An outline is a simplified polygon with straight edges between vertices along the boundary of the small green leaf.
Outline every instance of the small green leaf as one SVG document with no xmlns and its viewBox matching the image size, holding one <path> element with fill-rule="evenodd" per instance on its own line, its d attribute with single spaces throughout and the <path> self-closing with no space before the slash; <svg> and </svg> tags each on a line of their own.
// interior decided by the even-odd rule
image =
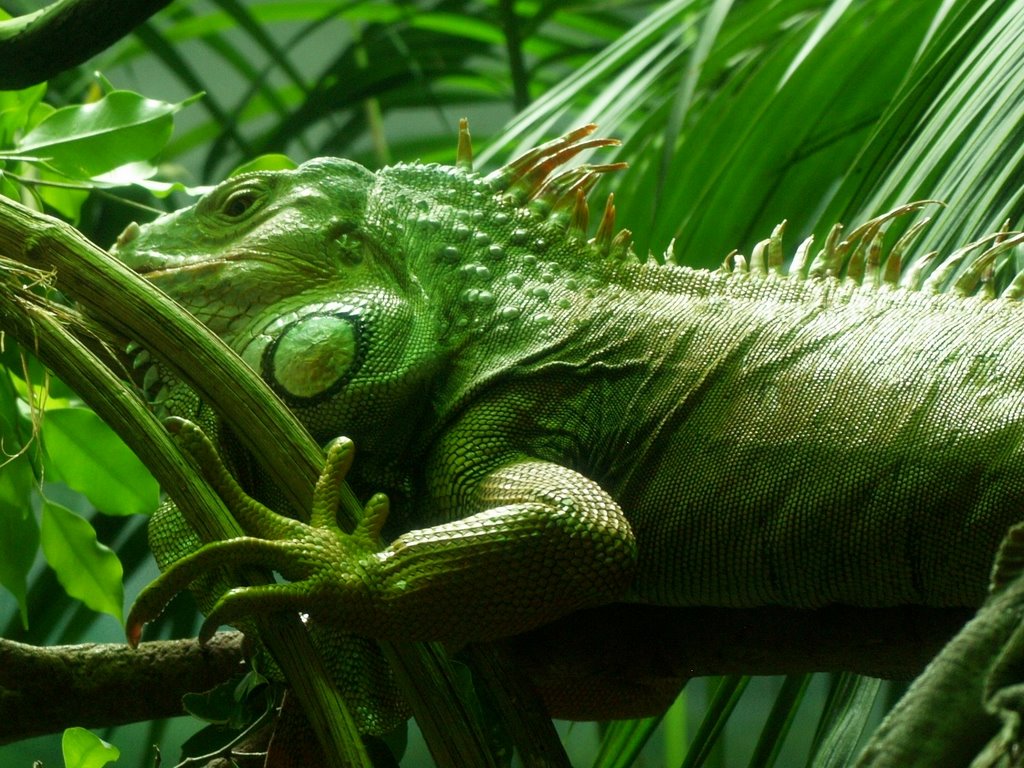
<svg viewBox="0 0 1024 768">
<path fill-rule="evenodd" d="M 12 91 L 0 91 L 0 147 L 8 147 L 12 146 L 15 136 L 24 129 L 35 106 L 39 103 L 46 91 L 46 82 L 22 90 Z"/>
<path fill-rule="evenodd" d="M 39 530 L 31 505 L 31 496 L 34 485 L 34 477 L 28 457 L 23 454 L 6 461 L 0 469 L 0 584 L 12 593 L 18 601 L 23 628 L 28 628 L 27 605 L 26 601 L 27 587 L 26 577 L 36 555 L 39 544 Z"/>
<path fill-rule="evenodd" d="M 116 555 L 107 547 L 97 541 L 95 531 L 88 521 L 58 504 L 46 502 L 43 508 L 41 539 L 44 555 L 67 593 L 85 603 L 91 609 L 111 615 L 123 624 L 123 568 Z"/>
<path fill-rule="evenodd" d="M 117 761 L 120 755 L 118 748 L 102 740 L 87 730 L 79 727 L 73 727 L 65 730 L 62 738 L 62 749 L 65 768 L 101 768 L 109 763 Z"/>
<path fill-rule="evenodd" d="M 235 176 L 244 173 L 256 171 L 266 171 L 289 170 L 296 168 L 297 164 L 287 156 L 282 154 L 271 153 L 258 156 L 255 158 L 235 168 L 228 176 Z"/>
<path fill-rule="evenodd" d="M 74 224 L 78 223 L 82 206 L 88 198 L 90 192 L 86 189 L 75 189 L 63 186 L 41 184 L 36 186 L 36 190 L 43 201 L 63 218 Z M 50 171 L 44 166 L 39 169 L 39 180 L 65 181 L 62 177 Z"/>
<path fill-rule="evenodd" d="M 159 501 L 159 487 L 142 463 L 109 427 L 90 410 L 82 408 L 65 408 L 47 412 L 42 428 L 43 440 L 49 460 L 47 470 L 53 478 L 61 480 L 74 490 L 83 494 L 102 512 L 113 515 L 148 514 L 154 511 Z"/>
<path fill-rule="evenodd" d="M 150 159 L 163 149 L 172 132 L 174 114 L 189 102 L 169 103 L 148 99 L 129 91 L 113 91 L 94 103 L 63 107 L 50 114 L 25 135 L 17 145 L 18 152 L 47 158 L 49 166 L 70 178 L 85 179 L 108 172 L 127 163 Z"/>
<path fill-rule="evenodd" d="M 235 719 L 240 709 L 240 705 L 234 694 L 238 681 L 233 679 L 220 684 L 209 690 L 202 693 L 186 693 L 182 698 L 182 706 L 192 716 L 209 723 L 225 725 Z"/>
</svg>

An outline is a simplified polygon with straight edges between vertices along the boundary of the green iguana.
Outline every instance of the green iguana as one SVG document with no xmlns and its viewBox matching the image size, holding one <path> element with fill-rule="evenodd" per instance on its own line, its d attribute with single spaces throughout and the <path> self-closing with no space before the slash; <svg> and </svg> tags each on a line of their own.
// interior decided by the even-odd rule
<svg viewBox="0 0 1024 768">
<path fill-rule="evenodd" d="M 174 564 L 135 604 L 128 626 L 133 640 L 173 593 L 222 562 L 257 563 L 278 570 L 289 582 L 231 590 L 217 601 L 201 633 L 260 611 L 303 611 L 330 625 L 370 637 L 467 641 L 511 636 L 584 607 L 622 601 L 674 606 L 977 606 L 984 600 L 995 553 L 1008 528 L 1024 518 L 1024 366 L 1023 277 L 995 296 L 986 277 L 997 257 L 1019 240 L 995 235 L 987 251 L 953 282 L 967 251 L 958 252 L 930 272 L 899 266 L 905 239 L 880 259 L 885 221 L 916 206 L 873 220 L 841 240 L 837 228 L 814 259 L 806 241 L 787 273 L 782 267 L 781 227 L 747 259 L 733 257 L 721 271 L 695 270 L 636 258 L 626 230 L 615 232 L 612 198 L 590 238 L 586 194 L 610 165 L 563 166 L 583 150 L 611 145 L 588 126 L 535 149 L 487 176 L 471 170 L 468 134 L 461 134 L 458 165 L 407 164 L 371 172 L 347 159 L 319 158 L 290 171 L 245 173 L 225 181 L 193 206 L 123 232 L 114 253 L 187 307 L 259 371 L 320 442 L 348 435 L 360 452 L 347 477 L 360 496 L 376 495 L 361 531 L 349 536 L 323 515 L 306 525 L 261 510 L 243 522 L 253 537 L 210 545 Z"/>
</svg>

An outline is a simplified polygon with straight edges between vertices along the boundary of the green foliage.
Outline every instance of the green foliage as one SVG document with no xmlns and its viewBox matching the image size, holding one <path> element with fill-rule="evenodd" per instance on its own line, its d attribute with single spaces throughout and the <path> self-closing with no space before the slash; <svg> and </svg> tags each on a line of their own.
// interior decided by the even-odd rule
<svg viewBox="0 0 1024 768">
<path fill-rule="evenodd" d="M 25 454 L 6 460 L 0 475 L 0 584 L 17 599 L 22 627 L 28 627 L 27 577 L 39 545 L 39 527 L 30 505 L 34 483 L 32 468 Z"/>
<path fill-rule="evenodd" d="M 62 739 L 62 746 L 65 768 L 101 768 L 111 762 L 116 762 L 120 755 L 118 748 L 104 741 L 85 729 L 76 727 L 65 730 Z"/>
<path fill-rule="evenodd" d="M 147 162 L 160 152 L 171 136 L 174 116 L 188 101 L 173 104 L 149 99 L 129 91 L 111 90 L 99 98 L 86 103 L 56 108 L 42 101 L 47 84 L 41 84 L 21 91 L 0 93 L 0 192 L 17 200 L 30 193 L 69 220 L 76 221 L 90 189 L 144 182 L 155 174 L 156 168 Z"/>
<path fill-rule="evenodd" d="M 48 410 L 42 422 L 41 432 L 46 450 L 48 479 L 63 482 L 77 492 L 82 494 L 100 511 L 112 515 L 151 514 L 159 502 L 159 489 L 146 468 L 109 427 L 89 409 L 77 407 Z"/>
<path fill-rule="evenodd" d="M 47 501 L 42 508 L 41 544 L 47 560 L 56 573 L 61 584 L 69 595 L 81 600 L 92 609 L 115 616 L 119 623 L 123 623 L 123 609 L 122 566 L 115 554 L 107 547 L 98 542 L 95 531 L 85 519 L 59 504 Z"/>
<path fill-rule="evenodd" d="M 494 0 L 382 3 L 369 0 L 247 3 L 223 0 L 205 4 L 180 1 L 93 63 L 53 84 L 0 95 L 0 191 L 52 206 L 103 240 L 121 211 L 78 190 L 41 186 L 41 181 L 107 186 L 151 176 L 156 162 L 167 178 L 208 184 L 259 153 L 341 154 L 373 166 L 404 159 L 453 161 L 456 120 L 467 113 L 477 141 L 477 167 L 488 167 L 573 125 L 593 120 L 625 143 L 594 161 L 626 160 L 631 167 L 600 187 L 615 190 L 619 222 L 633 229 L 639 251 L 660 254 L 673 242 L 673 257 L 690 265 L 716 266 L 733 247 L 748 252 L 779 220 L 788 219 L 789 242 L 814 234 L 819 240 L 835 219 L 852 224 L 908 199 L 935 198 L 947 202 L 911 255 L 955 247 L 1024 216 L 1024 113 L 1024 0 L 952 3 L 933 0 L 752 0 L 742 3 L 678 0 L 587 3 Z M 876 684 L 850 677 L 838 678 L 824 708 L 810 706 L 807 679 L 786 680 L 768 714 L 751 765 L 772 765 L 791 734 L 822 724 L 801 761 L 842 764 L 854 750 L 879 690 Z M 106 512 L 125 515 L 151 507 L 154 490 L 115 448 L 91 448 L 107 438 L 98 424 L 53 408 L 43 420 L 48 480 L 62 479 Z M 63 596 L 41 588 L 33 605 L 27 579 L 40 536 L 35 514 L 41 459 L 30 449 L 7 461 L 0 473 L 0 583 L 17 598 L 19 624 Z M 117 616 L 120 607 L 109 562 L 87 531 L 51 503 L 46 517 L 69 531 L 72 563 L 88 552 L 95 562 L 78 567 L 94 585 L 67 587 Z M 17 372 L 0 378 L 0 434 L 8 456 L 30 446 L 33 431 L 19 365 L 8 351 L 2 361 Z M 744 688 L 736 678 L 720 692 L 696 735 L 688 765 L 715 759 L 715 742 L 731 744 L 726 722 Z M 628 764 L 651 723 L 615 727 L 599 764 Z M 105 97 L 91 91 L 96 66 L 162 102 L 108 88 Z M 207 92 L 184 116 L 191 120 L 167 145 L 170 121 L 194 92 Z M 170 75 L 177 91 L 154 93 L 146 86 L 153 70 Z"/>
</svg>

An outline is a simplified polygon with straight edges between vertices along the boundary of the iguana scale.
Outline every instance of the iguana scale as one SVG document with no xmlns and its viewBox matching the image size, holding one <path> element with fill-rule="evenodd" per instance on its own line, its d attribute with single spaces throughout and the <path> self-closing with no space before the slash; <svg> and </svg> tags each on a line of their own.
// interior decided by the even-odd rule
<svg viewBox="0 0 1024 768">
<path fill-rule="evenodd" d="M 583 607 L 625 601 L 677 606 L 978 606 L 985 597 L 994 554 L 1007 529 L 1022 518 L 1024 421 L 1024 277 L 996 294 L 985 278 L 996 258 L 1018 241 L 996 235 L 969 269 L 952 281 L 967 252 L 959 251 L 931 271 L 901 269 L 902 241 L 882 260 L 883 216 L 842 237 L 836 229 L 813 260 L 808 240 L 787 272 L 782 266 L 781 228 L 746 260 L 735 256 L 719 271 L 696 270 L 636 257 L 627 230 L 616 232 L 611 197 L 591 238 L 586 194 L 610 165 L 563 166 L 583 150 L 607 146 L 588 126 L 535 149 L 487 176 L 472 170 L 466 136 L 456 166 L 405 163 L 373 172 L 345 159 L 319 158 L 290 171 L 248 173 L 227 180 L 191 207 L 124 231 L 114 253 L 194 312 L 260 373 L 320 441 L 350 436 L 360 452 L 347 477 L 364 498 L 383 490 L 391 512 L 378 496 L 361 534 L 349 537 L 323 516 L 310 527 L 260 512 L 245 522 L 254 538 L 214 545 L 176 563 L 136 604 L 129 625 L 134 636 L 171 595 L 217 562 L 257 562 L 280 571 L 290 583 L 235 590 L 220 599 L 203 632 L 256 611 L 299 610 L 345 630 L 374 637 L 467 641 L 511 636 Z"/>
</svg>

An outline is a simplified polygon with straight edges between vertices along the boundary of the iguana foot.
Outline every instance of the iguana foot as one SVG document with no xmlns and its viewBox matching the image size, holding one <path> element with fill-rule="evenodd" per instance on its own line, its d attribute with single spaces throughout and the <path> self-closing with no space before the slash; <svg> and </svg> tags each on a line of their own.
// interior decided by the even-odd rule
<svg viewBox="0 0 1024 768">
<path fill-rule="evenodd" d="M 315 486 L 310 524 L 279 515 L 246 494 L 224 466 L 211 442 L 196 424 L 176 418 L 168 423 L 184 450 L 197 460 L 208 480 L 249 536 L 210 543 L 174 563 L 140 594 L 129 614 L 126 626 L 127 641 L 134 647 L 140 640 L 143 625 L 157 617 L 175 594 L 189 586 L 194 580 L 221 566 L 259 565 L 279 572 L 288 582 L 236 587 L 221 596 L 208 614 L 198 635 L 201 642 L 207 641 L 221 624 L 231 624 L 246 616 L 283 611 L 309 611 L 311 605 L 340 606 L 356 611 L 373 599 L 365 568 L 372 567 L 376 554 L 382 547 L 380 533 L 389 513 L 388 497 L 377 493 L 367 502 L 362 519 L 350 535 L 339 528 L 336 517 L 341 486 L 354 458 L 354 445 L 348 438 L 338 438 L 327 446 L 324 468 Z"/>
</svg>

